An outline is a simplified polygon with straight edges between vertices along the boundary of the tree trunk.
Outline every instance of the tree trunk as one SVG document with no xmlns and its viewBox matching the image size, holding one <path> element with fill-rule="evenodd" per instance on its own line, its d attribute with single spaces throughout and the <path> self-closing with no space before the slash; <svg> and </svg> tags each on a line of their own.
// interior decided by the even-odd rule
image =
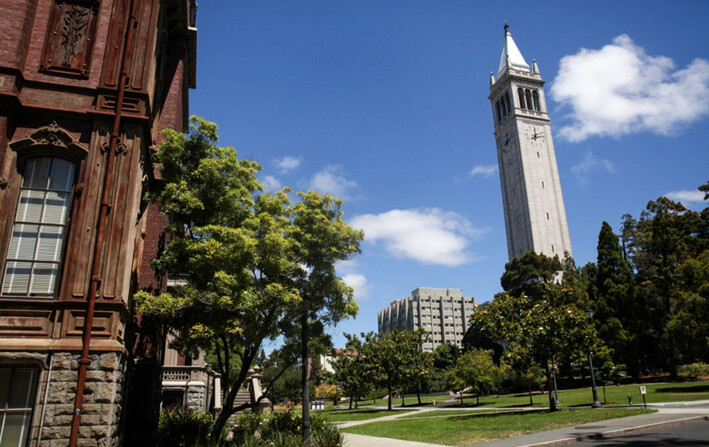
<svg viewBox="0 0 709 447">
<path fill-rule="evenodd" d="M 403 391 L 402 392 L 401 396 L 402 402 L 401 406 L 404 407 L 405 407 L 405 395 Z"/>
<path fill-rule="evenodd" d="M 234 412 L 233 406 L 236 395 L 241 385 L 246 378 L 247 367 L 245 371 L 245 369 L 242 364 L 240 375 L 235 382 L 230 384 L 230 388 L 221 410 L 215 422 L 209 437 L 213 440 L 216 440 L 220 438 L 223 429 L 228 419 Z M 248 362 L 249 366 L 254 357 L 245 356 L 244 363 Z"/>
<path fill-rule="evenodd" d="M 349 402 L 349 408 L 351 411 L 352 407 L 353 399 L 350 395 Z"/>
<path fill-rule="evenodd" d="M 417 392 L 417 398 L 419 407 L 420 406 L 422 405 L 420 392 Z"/>
<path fill-rule="evenodd" d="M 387 382 L 388 398 L 388 404 L 387 402 L 388 407 L 388 411 L 391 411 L 392 409 L 392 399 L 393 401 L 392 391 L 391 380 L 388 380 Z"/>
<path fill-rule="evenodd" d="M 549 400 L 549 410 L 553 412 L 557 410 L 556 405 L 555 399 L 553 394 L 551 391 L 551 387 L 550 390 L 548 394 Z M 546 371 L 547 383 L 551 383 L 552 379 L 551 374 L 551 369 L 550 369 L 547 364 Z"/>
<path fill-rule="evenodd" d="M 480 393 L 476 394 L 476 405 L 478 406 L 480 405 L 479 400 L 480 394 L 478 394 Z"/>
<path fill-rule="evenodd" d="M 309 307 L 309 300 L 305 298 L 304 302 L 305 308 L 301 317 L 301 361 L 302 373 L 301 377 L 302 395 L 302 431 L 303 447 L 310 447 L 310 417 L 309 385 L 308 381 L 309 377 L 308 353 L 309 331 L 309 323 L 308 319 Z"/>
<path fill-rule="evenodd" d="M 530 383 L 529 388 L 529 392 L 530 406 L 533 406 L 533 396 L 532 391 L 533 393 L 532 386 Z"/>
</svg>

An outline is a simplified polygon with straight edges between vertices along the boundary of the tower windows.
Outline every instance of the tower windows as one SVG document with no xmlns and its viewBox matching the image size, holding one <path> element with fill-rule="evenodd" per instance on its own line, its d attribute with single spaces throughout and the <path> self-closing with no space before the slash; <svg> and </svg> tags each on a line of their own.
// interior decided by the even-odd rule
<svg viewBox="0 0 709 447">
<path fill-rule="evenodd" d="M 527 109 L 532 110 L 532 103 L 533 105 L 531 91 L 528 89 L 526 89 L 525 92 L 525 97 L 526 101 Z"/>
<path fill-rule="evenodd" d="M 537 91 L 536 89 L 532 91 L 533 101 L 533 106 L 535 111 L 540 111 L 539 96 Z"/>
<path fill-rule="evenodd" d="M 525 109 L 525 98 L 524 91 L 522 88 L 518 88 L 518 99 L 519 97 L 520 108 Z"/>
<path fill-rule="evenodd" d="M 496 105 L 498 120 L 500 122 L 507 117 L 511 110 L 509 92 L 505 92 L 501 98 L 496 101 Z"/>
<path fill-rule="evenodd" d="M 540 105 L 539 94 L 537 89 L 524 89 L 520 87 L 518 89 L 518 96 L 521 110 L 540 111 Z"/>
</svg>

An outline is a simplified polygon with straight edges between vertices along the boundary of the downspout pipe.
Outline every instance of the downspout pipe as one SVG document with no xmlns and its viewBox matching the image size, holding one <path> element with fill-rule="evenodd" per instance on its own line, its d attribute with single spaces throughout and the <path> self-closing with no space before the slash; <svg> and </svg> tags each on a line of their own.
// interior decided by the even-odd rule
<svg viewBox="0 0 709 447">
<path fill-rule="evenodd" d="M 103 250 L 107 215 L 110 209 L 109 197 L 113 180 L 113 164 L 119 141 L 122 108 L 128 75 L 127 73 L 128 59 L 132 48 L 133 36 L 136 23 L 136 10 L 137 4 L 136 0 L 131 0 L 129 16 L 121 58 L 120 77 L 109 148 L 107 152 L 104 180 L 102 189 L 99 215 L 96 230 L 96 242 L 94 247 L 87 307 L 84 324 L 82 352 L 79 361 L 79 369 L 74 413 L 73 414 L 69 447 L 76 447 L 77 443 L 81 416 L 87 371 L 90 362 L 89 355 L 96 298 L 102 279 L 99 275 L 101 262 L 101 254 Z"/>
</svg>

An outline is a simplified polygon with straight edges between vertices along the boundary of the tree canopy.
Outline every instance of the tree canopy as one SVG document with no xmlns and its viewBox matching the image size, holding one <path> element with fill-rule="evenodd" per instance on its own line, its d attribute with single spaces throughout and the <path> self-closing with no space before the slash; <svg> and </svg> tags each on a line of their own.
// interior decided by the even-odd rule
<svg viewBox="0 0 709 447">
<path fill-rule="evenodd" d="M 501 383 L 502 377 L 500 369 L 493 363 L 492 352 L 480 349 L 471 349 L 464 353 L 457 359 L 455 367 L 449 372 L 450 382 L 453 389 L 460 391 L 461 405 L 463 402 L 463 389 L 468 388 L 476 395 L 478 406 L 480 395 L 486 395 L 493 391 L 497 390 Z"/>
<path fill-rule="evenodd" d="M 471 318 L 471 322 L 477 326 L 484 335 L 506 347 L 505 356 L 507 363 L 518 371 L 530 371 L 536 364 L 546 372 L 547 381 L 551 383 L 551 367 L 557 358 L 570 358 L 593 343 L 595 338 L 584 312 L 575 305 L 576 299 L 572 290 L 556 285 L 545 284 L 543 293 L 534 300 L 530 300 L 523 294 L 515 296 L 505 292 L 496 295 L 493 300 L 480 306 Z M 555 400 L 550 396 L 549 403 L 552 410 L 556 409 Z"/>
<path fill-rule="evenodd" d="M 358 252 L 363 233 L 350 228 L 342 221 L 341 201 L 311 191 L 297 194 L 298 200 L 292 204 L 288 187 L 271 194 L 264 193 L 255 175 L 261 169 L 257 163 L 238 158 L 234 148 L 217 146 L 217 125 L 193 116 L 189 135 L 166 129 L 164 143 L 157 148 L 156 155 L 165 184 L 160 193 L 152 198 L 171 222 L 166 231 L 169 237 L 161 253 L 151 264 L 158 274 L 185 279 L 182 284 L 156 296 L 141 291 L 136 296 L 140 312 L 165 324 L 176 336 L 175 346 L 189 354 L 201 349 L 213 350 L 217 358 L 216 370 L 227 380 L 225 404 L 215 423 L 212 436 L 218 437 L 229 415 L 235 412 L 234 399 L 264 341 L 283 336 L 286 342 L 307 347 L 310 320 L 322 322 L 315 329 L 353 315 L 358 311 L 350 289 L 336 274 L 334 264 Z M 234 375 L 230 370 L 234 354 L 239 357 L 239 371 Z M 293 321 L 293 313 L 305 317 Z"/>
<path fill-rule="evenodd" d="M 564 268 L 558 256 L 551 258 L 543 254 L 540 254 L 530 250 L 519 257 L 514 258 L 505 264 L 505 271 L 502 275 L 500 280 L 502 288 L 513 295 L 518 295 L 523 293 L 529 297 L 534 298 L 544 292 L 544 285 L 554 283 L 558 276 L 558 273 Z"/>
</svg>

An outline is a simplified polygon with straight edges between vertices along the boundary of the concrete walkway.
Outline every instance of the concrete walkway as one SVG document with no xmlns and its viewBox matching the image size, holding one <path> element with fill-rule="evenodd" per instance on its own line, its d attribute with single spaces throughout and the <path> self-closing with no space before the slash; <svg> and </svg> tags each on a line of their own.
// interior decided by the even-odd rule
<svg viewBox="0 0 709 447">
<path fill-rule="evenodd" d="M 593 423 L 542 432 L 494 441 L 485 443 L 475 444 L 475 447 L 511 447 L 554 446 L 571 444 L 581 439 L 604 437 L 609 438 L 660 425 L 681 423 L 699 418 L 709 419 L 709 400 L 703 401 L 656 404 L 648 405 L 648 408 L 658 409 L 657 413 L 606 420 Z M 345 447 L 441 447 L 441 445 L 349 434 L 345 434 Z M 405 415 L 411 415 L 410 411 L 404 413 L 369 420 L 352 422 L 341 424 L 342 428 L 374 422 L 394 420 Z M 427 412 L 441 410 L 428 407 L 414 410 L 420 412 Z M 635 404 L 635 408 L 642 407 Z"/>
</svg>

